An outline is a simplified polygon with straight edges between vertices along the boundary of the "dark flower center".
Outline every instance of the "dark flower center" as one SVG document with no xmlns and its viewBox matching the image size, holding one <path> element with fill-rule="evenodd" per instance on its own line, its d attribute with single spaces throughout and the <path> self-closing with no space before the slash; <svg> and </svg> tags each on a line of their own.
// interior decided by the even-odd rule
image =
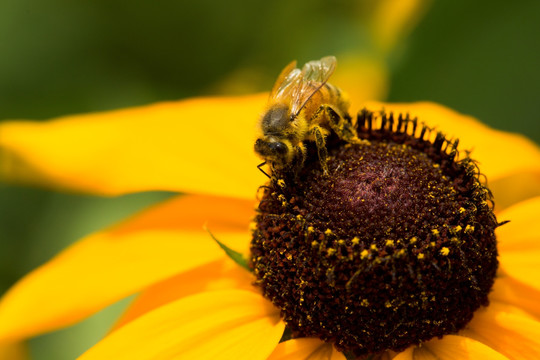
<svg viewBox="0 0 540 360">
<path fill-rule="evenodd" d="M 268 186 L 264 187 L 253 233 L 251 265 L 264 294 L 279 308 L 294 337 L 311 336 L 333 343 L 338 349 L 357 355 L 374 354 L 389 349 L 397 351 L 429 339 L 457 332 L 470 321 L 475 310 L 488 304 L 487 296 L 493 284 L 498 264 L 496 242 L 494 231 L 498 224 L 492 210 L 491 194 L 481 182 L 475 162 L 466 157 L 458 161 L 457 142 L 450 142 L 440 134 L 431 134 L 429 129 L 401 116 L 395 122 L 393 117 L 364 111 L 359 117 L 357 126 L 360 137 L 369 140 L 370 144 L 347 144 L 336 138 L 328 138 L 328 177 L 323 174 L 313 149 L 300 173 L 275 172 Z"/>
</svg>

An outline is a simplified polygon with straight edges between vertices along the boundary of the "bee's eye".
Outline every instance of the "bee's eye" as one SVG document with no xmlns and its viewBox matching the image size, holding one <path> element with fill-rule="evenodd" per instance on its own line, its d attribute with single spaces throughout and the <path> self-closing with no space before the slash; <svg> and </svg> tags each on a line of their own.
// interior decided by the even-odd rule
<svg viewBox="0 0 540 360">
<path fill-rule="evenodd" d="M 281 154 L 286 154 L 288 149 L 286 145 L 282 142 L 273 142 L 270 144 L 270 148 L 275 152 Z"/>
</svg>

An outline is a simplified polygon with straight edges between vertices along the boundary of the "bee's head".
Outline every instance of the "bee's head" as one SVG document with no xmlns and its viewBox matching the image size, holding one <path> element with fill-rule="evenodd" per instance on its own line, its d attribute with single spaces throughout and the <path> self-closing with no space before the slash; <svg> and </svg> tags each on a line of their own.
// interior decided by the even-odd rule
<svg viewBox="0 0 540 360">
<path fill-rule="evenodd" d="M 261 126 L 263 133 L 267 135 L 276 134 L 281 134 L 289 129 L 291 125 L 290 110 L 288 104 L 277 103 L 270 107 L 264 115 L 261 120 Z"/>
<path fill-rule="evenodd" d="M 283 166 L 289 163 L 292 159 L 293 152 L 291 143 L 289 141 L 280 139 L 270 136 L 265 136 L 267 137 L 262 137 L 256 140 L 254 147 L 256 153 L 260 155 L 264 159 L 273 163 L 279 166 L 279 165 Z"/>
</svg>

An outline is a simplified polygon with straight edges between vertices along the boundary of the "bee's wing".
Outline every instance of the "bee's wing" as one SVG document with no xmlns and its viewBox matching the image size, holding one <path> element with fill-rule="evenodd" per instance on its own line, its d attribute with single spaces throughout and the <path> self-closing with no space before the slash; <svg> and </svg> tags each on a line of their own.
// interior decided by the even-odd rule
<svg viewBox="0 0 540 360">
<path fill-rule="evenodd" d="M 291 108 L 291 113 L 293 118 L 297 116 L 298 114 L 309 100 L 328 80 L 335 69 L 337 60 L 334 56 L 330 56 L 306 63 L 301 71 L 301 80 L 299 85 L 293 90 Z"/>
<path fill-rule="evenodd" d="M 302 79 L 302 72 L 296 68 L 296 61 L 293 61 L 287 65 L 281 72 L 273 87 L 269 98 L 271 102 L 289 102 L 293 95 L 295 89 L 299 87 Z"/>
</svg>

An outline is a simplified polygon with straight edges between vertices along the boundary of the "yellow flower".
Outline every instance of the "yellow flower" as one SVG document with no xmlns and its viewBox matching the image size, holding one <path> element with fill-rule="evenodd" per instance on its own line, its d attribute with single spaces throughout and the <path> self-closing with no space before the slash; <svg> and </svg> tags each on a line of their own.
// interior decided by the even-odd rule
<svg viewBox="0 0 540 360">
<path fill-rule="evenodd" d="M 279 343 L 285 327 L 279 312 L 253 285 L 253 275 L 233 263 L 202 229 L 204 223 L 229 247 L 247 253 L 250 239 L 249 226 L 254 214 L 254 192 L 266 179 L 255 167 L 260 162 L 252 153 L 254 123 L 266 100 L 265 94 L 226 98 L 206 98 L 159 104 L 139 108 L 62 118 L 45 123 L 25 122 L 7 122 L 0 126 L 1 176 L 7 180 L 52 186 L 64 189 L 111 195 L 155 189 L 185 192 L 191 194 L 176 197 L 136 215 L 120 224 L 87 236 L 24 278 L 5 295 L 0 303 L 0 344 L 7 348 L 26 338 L 74 324 L 104 307 L 131 294 L 140 293 L 108 336 L 82 355 L 80 359 L 167 359 L 171 358 L 274 359 L 343 359 L 344 355 L 319 339 L 301 338 Z M 496 229 L 501 264 L 490 299 L 490 305 L 475 312 L 473 320 L 460 332 L 413 346 L 398 354 L 387 351 L 381 357 L 401 359 L 441 358 L 537 358 L 540 354 L 540 229 L 537 218 L 540 208 L 538 193 L 515 191 L 523 179 L 537 183 L 540 175 L 540 150 L 524 137 L 491 129 L 471 118 L 431 103 L 403 104 L 365 103 L 359 106 L 357 101 L 353 108 L 385 109 L 397 113 L 409 113 L 459 139 L 460 147 L 472 149 L 495 192 L 505 202 L 497 204 L 497 218 L 512 222 Z"/>
<path fill-rule="evenodd" d="M 205 223 L 227 246 L 247 254 L 250 240 L 250 223 L 254 215 L 256 188 L 268 180 L 255 168 L 260 161 L 253 152 L 255 122 L 264 106 L 266 94 L 239 97 L 194 99 L 102 113 L 64 117 L 44 123 L 16 121 L 0 124 L 0 178 L 8 181 L 108 196 L 151 190 L 162 190 L 186 193 L 142 212 L 117 225 L 85 237 L 21 280 L 0 301 L 0 359 L 24 357 L 20 342 L 24 339 L 73 324 L 131 294 L 139 294 L 106 338 L 83 355 L 82 359 L 184 358 L 291 359 L 344 358 L 331 345 L 307 337 L 278 343 L 285 329 L 280 314 L 253 285 L 253 275 L 233 263 L 202 228 Z M 427 1 L 386 0 L 375 2 L 365 18 L 375 52 L 360 62 L 356 53 L 340 62 L 340 70 L 332 79 L 351 93 L 355 111 L 365 106 L 371 109 L 410 113 L 450 135 L 460 137 L 462 149 L 472 149 L 495 194 L 499 220 L 512 219 L 511 223 L 497 229 L 502 263 L 488 307 L 477 311 L 472 322 L 458 334 L 431 341 L 397 354 L 387 351 L 382 357 L 419 358 L 435 354 L 441 358 L 496 357 L 498 352 L 511 358 L 538 357 L 540 271 L 537 262 L 539 229 L 535 218 L 540 202 L 540 149 L 523 137 L 493 130 L 470 118 L 433 104 L 399 104 L 361 103 L 365 98 L 379 98 L 386 90 L 386 70 L 379 60 L 386 57 L 427 8 Z M 442 247 L 441 253 L 448 255 L 449 249 Z M 369 257 L 369 250 L 364 250 L 361 256 Z M 394 240 L 387 239 L 388 246 L 394 246 Z"/>
</svg>

